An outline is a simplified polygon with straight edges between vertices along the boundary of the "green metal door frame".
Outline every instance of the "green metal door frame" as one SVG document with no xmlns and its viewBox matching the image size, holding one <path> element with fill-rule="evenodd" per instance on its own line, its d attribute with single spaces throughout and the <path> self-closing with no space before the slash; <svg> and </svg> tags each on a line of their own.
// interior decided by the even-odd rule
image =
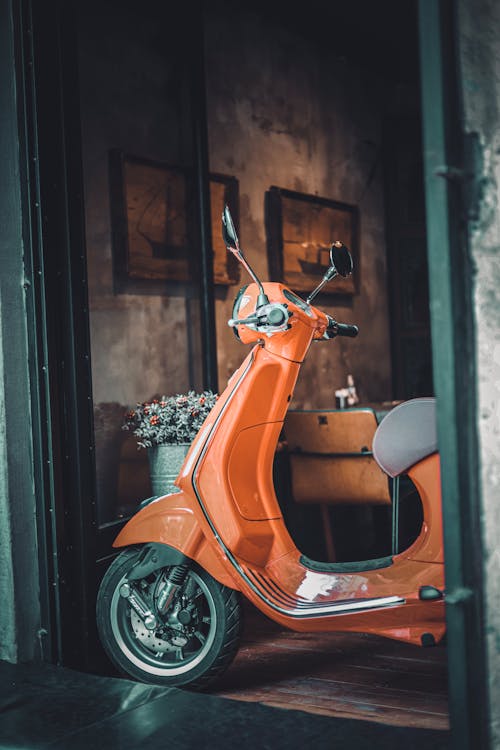
<svg viewBox="0 0 500 750">
<path fill-rule="evenodd" d="M 453 0 L 419 0 L 419 21 L 423 139 L 434 382 L 438 408 L 438 434 L 442 471 L 444 536 L 446 569 L 446 600 L 450 717 L 453 738 L 452 745 L 456 750 L 489 747 L 486 690 L 486 654 L 483 622 L 482 549 L 480 526 L 476 385 L 470 257 L 467 244 L 465 190 L 467 178 L 464 166 L 466 156 L 461 124 L 460 82 L 456 62 L 456 8 Z"/>
<path fill-rule="evenodd" d="M 27 173 L 25 119 L 22 94 L 23 78 L 18 53 L 19 21 L 17 4 L 12 0 L 0 0 L 0 164 L 0 351 L 0 563 L 1 569 L 0 584 L 3 613 L 1 618 L 2 642 L 0 650 L 2 658 L 28 660 L 45 655 L 51 648 L 44 637 L 49 619 L 49 599 L 52 592 L 48 584 L 47 563 L 48 556 L 43 535 L 39 535 L 33 518 L 39 510 L 36 491 L 43 461 L 37 449 L 36 436 L 41 411 L 31 379 L 33 362 L 32 341 L 28 335 L 31 313 L 29 280 L 26 276 L 25 257 L 30 240 L 30 205 Z"/>
</svg>

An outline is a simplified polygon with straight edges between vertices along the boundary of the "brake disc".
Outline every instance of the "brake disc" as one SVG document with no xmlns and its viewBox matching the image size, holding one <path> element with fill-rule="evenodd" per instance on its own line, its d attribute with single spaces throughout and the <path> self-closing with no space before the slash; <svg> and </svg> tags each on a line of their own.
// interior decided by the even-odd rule
<svg viewBox="0 0 500 750">
<path fill-rule="evenodd" d="M 140 642 L 148 649 L 157 653 L 162 653 L 174 651 L 179 647 L 172 644 L 167 640 L 159 637 L 155 632 L 147 629 L 142 620 L 135 611 L 131 609 L 130 616 L 131 624 L 136 638 Z"/>
</svg>

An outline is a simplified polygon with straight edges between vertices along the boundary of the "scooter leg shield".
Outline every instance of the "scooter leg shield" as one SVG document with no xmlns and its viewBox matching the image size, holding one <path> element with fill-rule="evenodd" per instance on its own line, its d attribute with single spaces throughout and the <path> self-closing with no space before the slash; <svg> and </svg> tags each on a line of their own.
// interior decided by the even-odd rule
<svg viewBox="0 0 500 750">
<path fill-rule="evenodd" d="M 151 543 L 168 547 L 195 561 L 223 585 L 235 589 L 240 588 L 226 566 L 217 543 L 206 534 L 198 517 L 199 510 L 193 507 L 193 503 L 182 491 L 159 498 L 137 512 L 126 524 L 115 539 L 113 546 L 119 548 Z"/>
</svg>

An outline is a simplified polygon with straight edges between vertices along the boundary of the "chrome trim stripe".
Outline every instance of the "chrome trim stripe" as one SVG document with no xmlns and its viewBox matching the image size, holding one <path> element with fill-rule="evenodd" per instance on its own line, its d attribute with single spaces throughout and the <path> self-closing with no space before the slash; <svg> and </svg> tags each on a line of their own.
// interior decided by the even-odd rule
<svg viewBox="0 0 500 750">
<path fill-rule="evenodd" d="M 276 596 L 280 596 L 281 598 L 289 603 L 296 604 L 304 604 L 309 605 L 310 601 L 297 594 L 293 596 L 280 587 L 279 583 L 274 579 L 263 574 L 258 574 L 254 573 L 257 577 L 257 580 L 265 583 L 269 591 Z M 249 572 L 248 567 L 245 571 Z"/>
<path fill-rule="evenodd" d="M 273 589 L 269 580 L 260 574 L 258 574 L 246 567 L 242 567 L 242 569 L 255 586 L 261 589 L 262 593 L 281 606 L 285 606 L 295 608 L 297 604 L 297 600 L 292 597 L 280 593 Z"/>
<path fill-rule="evenodd" d="M 284 597 L 288 596 L 290 598 L 299 606 L 309 606 L 312 602 L 301 595 L 296 594 L 294 599 L 282 589 L 279 584 L 276 580 L 270 578 L 266 578 L 269 587 L 276 592 L 280 593 Z"/>
<path fill-rule="evenodd" d="M 196 476 L 199 466 L 205 455 L 212 439 L 227 408 L 233 399 L 255 360 L 255 353 L 252 352 L 248 363 L 222 408 L 209 433 L 199 454 L 192 472 L 192 486 L 204 515 L 219 545 L 239 575 L 245 582 L 270 608 L 279 613 L 292 618 L 303 619 L 311 617 L 322 617 L 347 612 L 354 612 L 389 607 L 404 604 L 406 599 L 395 596 L 349 602 L 327 603 L 301 608 L 294 606 L 283 606 L 267 596 L 253 581 L 234 557 L 221 538 L 204 505 L 200 495 L 196 480 Z"/>
<path fill-rule="evenodd" d="M 404 603 L 403 598 L 395 597 L 382 597 L 359 599 L 344 599 L 337 602 L 316 602 L 292 601 L 293 611 L 297 613 L 303 613 L 304 616 L 311 616 L 311 611 L 325 613 L 326 610 L 333 612 L 352 610 L 363 610 L 394 605 L 400 603 Z M 256 574 L 249 569 L 245 569 L 246 574 L 250 577 L 254 579 L 255 584 L 260 586 L 265 590 L 262 592 L 272 596 L 272 586 L 278 588 L 277 584 L 273 581 L 260 574 Z M 275 596 L 275 601 L 278 605 L 284 603 L 286 594 L 279 598 Z M 290 601 L 286 603 L 290 605 Z"/>
</svg>

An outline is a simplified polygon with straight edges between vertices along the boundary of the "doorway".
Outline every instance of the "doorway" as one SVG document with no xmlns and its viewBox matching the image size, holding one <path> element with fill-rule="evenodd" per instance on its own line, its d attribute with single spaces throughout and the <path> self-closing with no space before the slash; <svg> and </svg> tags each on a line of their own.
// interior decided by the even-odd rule
<svg viewBox="0 0 500 750">
<path fill-rule="evenodd" d="M 353 374 L 362 404 L 372 405 L 422 393 L 430 378 L 393 389 L 391 360 L 405 373 L 418 352 L 423 363 L 428 359 L 428 323 L 423 337 L 410 336 L 411 348 L 399 346 L 426 306 L 425 273 L 411 261 L 420 256 L 413 250 L 401 256 L 402 233 L 418 222 L 421 249 L 425 232 L 421 216 L 422 188 L 418 143 L 420 108 L 415 4 L 403 11 L 394 1 L 380 16 L 367 2 L 328 11 L 319 2 L 307 18 L 283 3 L 233 7 L 221 0 L 204 3 L 204 49 L 209 176 L 212 204 L 221 185 L 235 203 L 241 240 L 251 262 L 261 276 L 277 273 L 272 194 L 279 192 L 283 205 L 292 198 L 310 224 L 323 200 L 335 201 L 356 262 L 354 284 L 338 293 L 333 285 L 320 299 L 323 309 L 339 319 L 357 323 L 369 335 L 311 351 L 293 397 L 292 408 L 315 409 L 334 405 L 335 391 Z M 90 2 L 79 7 L 75 16 L 84 205 L 89 338 L 88 360 L 91 368 L 95 469 L 95 540 L 93 551 L 98 581 L 113 554 L 111 541 L 140 498 L 152 495 L 146 451 L 138 449 L 135 437 L 122 429 L 125 413 L 138 403 L 204 386 L 200 363 L 203 344 L 199 268 L 195 250 L 199 219 L 193 204 L 196 178 L 192 58 L 185 53 L 186 11 L 174 16 L 155 0 L 142 7 L 110 0 L 104 5 Z M 245 353 L 226 325 L 235 293 L 244 280 L 213 263 L 218 378 L 221 389 Z M 372 517 L 364 510 L 338 514 L 333 520 L 346 540 L 369 538 Z M 406 289 L 396 298 L 417 300 L 402 323 L 403 307 L 391 311 L 389 302 L 403 283 Z M 393 183 L 391 169 L 397 170 L 398 200 L 385 186 Z M 394 122 L 407 124 L 399 139 L 390 138 Z M 389 335 L 391 318 L 399 323 L 401 333 Z"/>
<path fill-rule="evenodd" d="M 365 399 L 372 402 L 391 392 L 389 311 L 383 300 L 388 299 L 383 215 L 382 163 L 378 148 L 382 141 L 383 114 L 419 115 L 418 64 L 414 61 L 418 77 L 410 84 L 411 94 L 399 80 L 380 109 L 379 89 L 365 82 L 364 75 L 380 76 L 382 81 L 412 74 L 399 65 L 395 68 L 391 44 L 379 43 L 380 37 L 372 31 L 383 26 L 370 4 L 352 5 L 352 13 L 334 8 L 339 14 L 333 45 L 331 31 L 333 20 L 320 15 L 325 11 L 319 4 L 305 20 L 294 18 L 290 9 L 261 13 L 258 6 L 240 11 L 250 20 L 230 35 L 224 25 L 234 22 L 234 7 L 226 17 L 224 3 L 213 3 L 213 15 L 208 14 L 206 55 L 209 117 L 217 127 L 217 137 L 211 145 L 216 172 L 239 181 L 240 233 L 252 260 L 264 274 L 269 266 L 263 186 L 290 189 L 304 195 L 332 196 L 330 185 L 341 186 L 342 198 L 350 205 L 363 203 L 362 227 L 364 227 L 366 242 L 360 242 L 359 289 L 371 303 L 363 314 L 356 294 L 343 295 L 342 299 L 328 299 L 325 304 L 342 309 L 350 316 L 365 314 L 379 346 L 375 365 L 372 356 L 364 368 L 359 368 L 358 382 Z M 153 42 L 149 51 L 165 77 L 148 80 L 147 70 L 129 64 L 140 108 L 142 95 L 154 85 L 168 101 L 168 118 L 173 112 L 181 113 L 176 125 L 161 123 L 161 114 L 153 108 L 164 105 L 155 96 L 150 99 L 153 115 L 158 114 L 157 131 L 150 130 L 143 117 L 134 112 L 135 124 L 117 139 L 119 124 L 104 114 L 107 106 L 106 85 L 120 77 L 120 67 L 140 58 L 137 49 L 103 33 L 107 25 L 104 13 L 98 66 L 87 59 L 88 71 L 79 58 L 80 99 L 73 113 L 80 108 L 81 121 L 69 118 L 62 126 L 75 133 L 82 124 L 82 139 L 76 142 L 83 153 L 83 184 L 85 185 L 87 260 L 89 251 L 95 252 L 95 268 L 89 273 L 91 347 L 87 348 L 84 335 L 73 350 L 87 359 L 92 354 L 92 386 L 85 377 L 74 377 L 75 404 L 84 404 L 93 391 L 95 404 L 119 404 L 115 413 L 110 406 L 89 416 L 85 409 L 64 411 L 77 438 L 70 448 L 86 459 L 80 467 L 90 483 L 96 467 L 97 486 L 101 488 L 95 511 L 83 504 L 96 495 L 90 487 L 88 495 L 79 492 L 63 511 L 73 532 L 59 542 L 68 560 L 76 557 L 72 545 L 73 538 L 78 538 L 77 555 L 84 556 L 86 565 L 67 567 L 65 574 L 81 576 L 79 584 L 84 589 L 87 627 L 92 618 L 92 603 L 98 576 L 94 574 L 97 558 L 104 564 L 110 537 L 97 554 L 95 528 L 101 526 L 101 540 L 122 522 L 119 516 L 128 512 L 118 501 L 106 506 L 108 488 L 120 483 L 120 476 L 104 476 L 108 458 L 96 466 L 92 452 L 82 446 L 82 430 L 96 426 L 96 439 L 101 440 L 99 451 L 102 457 L 122 448 L 114 443 L 108 429 L 110 423 L 115 429 L 120 421 L 118 412 L 132 400 L 142 399 L 159 390 L 160 382 L 145 383 L 144 397 L 141 372 L 168 371 L 171 364 L 157 348 L 153 311 L 169 326 L 173 319 L 180 326 L 193 322 L 193 340 L 183 348 L 178 369 L 171 372 L 172 390 L 189 388 L 189 385 L 203 382 L 203 375 L 192 367 L 202 346 L 201 323 L 195 321 L 199 310 L 199 285 L 190 286 L 189 278 L 176 279 L 176 291 L 169 287 L 169 279 L 160 279 L 164 283 L 162 292 L 153 291 L 153 283 L 145 294 L 135 280 L 128 287 L 119 273 L 115 279 L 115 256 L 116 229 L 106 182 L 115 186 L 127 173 L 127 165 L 138 161 L 146 173 L 152 161 L 156 170 L 179 166 L 181 150 L 169 152 L 175 137 L 168 144 L 163 137 L 167 131 L 171 134 L 176 130 L 179 145 L 186 134 L 180 124 L 188 100 L 179 82 L 182 81 L 182 59 L 169 68 L 163 57 L 161 42 L 166 31 L 185 39 L 170 19 L 163 19 L 158 30 L 148 23 Z M 238 46 L 251 43 L 252 33 L 262 41 L 264 35 L 272 48 L 267 59 L 270 65 L 293 74 L 314 54 L 319 62 L 307 68 L 313 78 L 304 75 L 293 78 L 294 85 L 309 89 L 311 79 L 318 88 L 329 86 L 343 97 L 344 106 L 336 112 L 325 105 L 304 107 L 294 121 L 292 112 L 295 88 L 288 87 L 282 94 L 275 94 L 275 76 L 270 76 L 261 82 L 270 102 L 273 97 L 281 117 L 270 117 L 270 109 L 243 96 L 244 106 L 240 110 L 233 91 L 223 91 L 227 62 L 210 56 L 210 38 L 214 47 L 225 42 Z M 352 371 L 360 352 L 339 347 L 332 361 L 323 354 L 317 353 L 295 395 L 312 408 L 311 393 L 320 393 L 318 375 L 336 371 L 340 380 L 330 384 L 325 395 L 331 398 L 336 385 L 343 385 L 343 376 Z M 218 359 L 219 379 L 222 385 L 241 354 L 238 343 L 221 335 L 230 304 L 230 284 L 220 283 L 215 290 L 215 318 L 221 356 Z M 250 166 L 228 135 L 235 122 L 210 98 L 210 90 L 227 95 L 232 107 L 231 116 L 236 116 L 242 133 L 255 132 L 261 136 L 263 148 L 260 158 Z M 136 371 L 131 391 L 121 391 L 97 351 L 116 352 L 116 368 L 124 362 Z M 94 54 L 90 43 L 94 32 L 100 36 L 92 22 L 92 8 L 89 6 L 89 17 L 82 5 L 83 20 L 78 21 L 79 55 L 85 54 L 81 36 L 87 34 L 87 58 Z M 67 301 L 75 317 L 62 348 L 72 346 L 71 339 L 88 324 L 86 305 Z M 296 171 L 292 183 L 287 185 L 285 171 L 290 163 L 282 159 L 274 173 L 272 158 L 279 138 L 293 155 Z M 391 4 L 391 21 L 400 29 L 410 29 L 410 36 L 416 37 L 417 22 L 397 15 L 400 10 L 398 3 Z M 320 147 L 309 138 L 308 132 L 312 124 L 326 123 L 328 136 Z M 133 11 L 122 3 L 119 27 L 134 32 Z M 121 112 L 135 104 L 126 100 L 130 92 L 122 81 L 114 85 L 120 92 Z M 70 227 L 73 236 L 84 234 L 75 217 L 79 197 L 73 193 L 71 206 L 75 222 Z M 147 333 L 148 359 L 141 359 L 144 343 L 136 340 L 138 329 Z M 59 48 L 65 60 L 72 59 L 69 41 L 61 39 Z M 71 278 L 71 268 L 63 265 L 61 273 L 77 289 L 76 278 Z M 326 62 L 332 54 L 340 74 L 335 77 Z M 76 80 L 68 74 L 70 67 L 63 66 L 66 72 L 62 84 L 66 88 Z M 350 129 L 335 127 L 344 118 L 358 125 Z M 101 110 L 103 117 L 86 117 L 85 108 Z M 367 114 L 366 105 L 377 99 L 377 113 Z M 224 158 L 220 146 L 226 141 L 234 146 Z M 45 148 L 48 155 L 54 138 L 45 133 Z M 76 482 L 81 473 L 72 478 L 61 472 L 61 482 Z M 148 149 L 158 136 L 159 154 Z M 295 136 L 292 127 L 303 127 L 300 139 Z M 69 164 L 69 170 L 77 180 L 77 166 Z M 363 34 L 358 19 L 366 18 L 366 27 Z M 172 349 L 180 344 L 172 331 Z M 262 76 L 261 59 L 254 76 Z M 317 158 L 318 172 L 308 168 Z M 74 604 L 69 596 L 66 605 L 69 613 Z M 395 36 L 397 45 L 410 37 Z M 175 307 L 174 316 L 166 315 L 170 305 Z M 369 290 L 370 280 L 377 279 L 377 286 Z M 76 534 L 79 522 L 83 524 L 83 534 Z M 53 60 L 53 67 L 61 66 L 61 58 Z M 185 163 L 190 163 L 186 151 L 181 153 Z M 94 191 L 95 179 L 103 191 Z M 140 309 L 140 323 L 133 313 Z M 127 376 L 124 364 L 119 376 Z M 102 386 L 109 379 L 109 391 Z M 150 277 L 139 281 L 159 281 Z M 40 29 L 46 24 L 39 18 Z M 95 152 L 91 144 L 99 144 Z M 81 638 L 88 638 L 88 629 Z M 60 190 L 68 189 L 64 182 Z M 53 309 L 59 309 L 55 299 Z"/>
</svg>

